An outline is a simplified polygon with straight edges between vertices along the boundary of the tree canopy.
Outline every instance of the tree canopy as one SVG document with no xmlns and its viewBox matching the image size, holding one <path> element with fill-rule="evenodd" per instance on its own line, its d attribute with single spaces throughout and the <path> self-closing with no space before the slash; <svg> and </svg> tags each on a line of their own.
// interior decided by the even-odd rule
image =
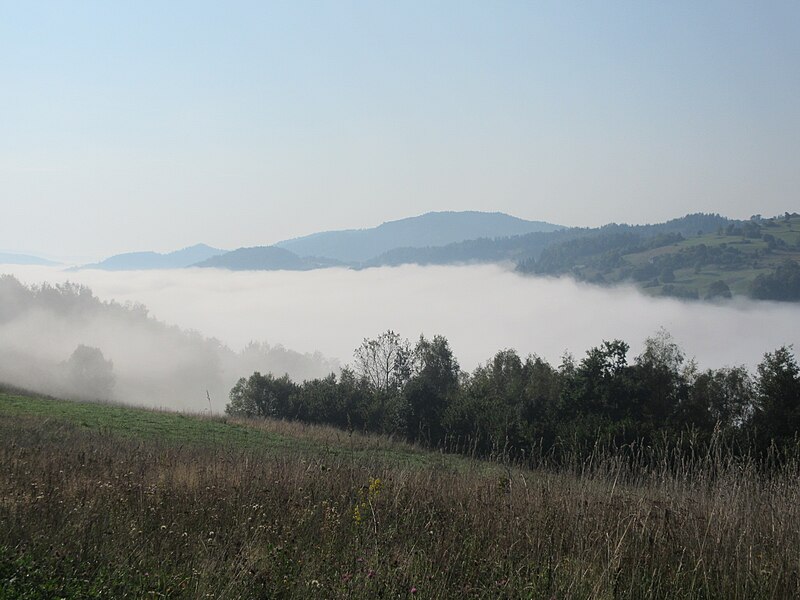
<svg viewBox="0 0 800 600">
<path fill-rule="evenodd" d="M 784 447 L 795 439 L 800 428 L 800 368 L 790 346 L 767 352 L 753 375 L 741 366 L 701 371 L 664 329 L 644 341 L 642 352 L 631 359 L 629 345 L 623 340 L 604 341 L 577 360 L 567 354 L 557 367 L 538 356 L 521 357 L 512 349 L 501 350 L 471 373 L 462 372 L 447 339 L 439 335 L 410 343 L 391 330 L 364 342 L 354 351 L 354 367 L 324 378 L 295 383 L 285 376 L 255 374 L 239 381 L 231 391 L 227 412 L 233 415 L 292 419 L 401 436 L 432 447 L 483 455 L 499 452 L 523 457 L 535 452 L 555 454 L 567 442 L 588 452 L 600 439 L 618 446 L 681 439 L 688 434 L 701 441 L 720 436 L 760 452 L 774 443 Z"/>
</svg>

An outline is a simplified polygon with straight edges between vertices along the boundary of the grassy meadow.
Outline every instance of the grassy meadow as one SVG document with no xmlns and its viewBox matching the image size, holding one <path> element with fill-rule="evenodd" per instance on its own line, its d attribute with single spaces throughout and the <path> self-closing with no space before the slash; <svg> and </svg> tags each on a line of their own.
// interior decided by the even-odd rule
<svg viewBox="0 0 800 600">
<path fill-rule="evenodd" d="M 790 459 L 766 475 L 752 459 L 731 459 L 722 451 L 700 459 L 690 452 L 641 462 L 599 451 L 590 459 L 556 469 L 543 466 L 534 469 L 431 452 L 387 438 L 277 421 L 249 422 L 2 393 L 0 407 L 0 598 L 603 598 L 792 598 L 800 596 L 800 465 Z"/>
</svg>

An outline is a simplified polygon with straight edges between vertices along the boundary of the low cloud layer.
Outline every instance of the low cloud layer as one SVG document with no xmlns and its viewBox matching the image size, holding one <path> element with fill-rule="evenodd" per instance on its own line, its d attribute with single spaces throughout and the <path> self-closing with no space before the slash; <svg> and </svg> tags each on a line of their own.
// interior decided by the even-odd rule
<svg viewBox="0 0 800 600">
<path fill-rule="evenodd" d="M 54 276 L 55 286 L 47 284 L 27 287 L 12 277 L 0 276 L 0 382 L 57 396 L 96 399 L 107 399 L 142 405 L 195 411 L 208 410 L 218 412 L 224 409 L 228 392 L 238 378 L 254 371 L 286 373 L 299 380 L 323 376 L 338 369 L 338 364 L 317 354 L 300 354 L 277 345 L 253 342 L 235 352 L 218 340 L 164 323 L 150 316 L 144 305 L 101 301 L 86 287 L 75 284 L 63 285 Z"/>
<path fill-rule="evenodd" d="M 219 398 L 217 409 L 224 405 L 224 387 L 256 369 L 288 373 L 297 379 L 314 376 L 331 366 L 320 357 L 306 356 L 302 369 L 293 363 L 298 354 L 285 353 L 283 364 L 253 351 L 241 352 L 251 341 L 263 341 L 306 354 L 318 352 L 343 364 L 350 361 L 355 346 L 389 328 L 409 338 L 442 334 L 449 340 L 463 368 L 470 370 L 502 348 L 514 348 L 521 354 L 536 353 L 557 364 L 565 350 L 579 356 L 605 339 L 621 338 L 631 344 L 632 355 L 638 352 L 644 339 L 663 326 L 702 368 L 744 364 L 752 368 L 768 350 L 800 342 L 800 308 L 796 305 L 741 301 L 718 305 L 649 298 L 629 287 L 602 289 L 562 279 L 525 278 L 499 266 L 431 267 L 407 266 L 356 271 L 334 269 L 305 272 L 232 272 L 209 269 L 127 272 L 84 271 L 69 273 L 42 267 L 1 267 L 0 272 L 11 273 L 27 284 L 74 282 L 90 287 L 97 297 L 122 303 L 141 303 L 160 321 L 198 332 L 192 351 L 156 335 L 103 318 L 90 325 L 84 339 L 75 333 L 76 324 L 52 315 L 29 316 L 27 321 L 0 325 L 0 343 L 6 349 L 45 354 L 52 361 L 66 360 L 79 343 L 97 346 L 113 361 L 118 375 L 117 392 L 129 400 L 147 389 L 140 384 L 160 373 L 174 396 L 205 399 L 202 386 L 188 394 L 180 390 L 200 381 L 193 372 L 207 351 L 207 337 L 216 338 L 225 349 L 220 356 L 237 355 L 237 359 L 221 359 L 223 374 L 214 392 Z M 190 408 L 203 409 L 201 400 Z"/>
</svg>

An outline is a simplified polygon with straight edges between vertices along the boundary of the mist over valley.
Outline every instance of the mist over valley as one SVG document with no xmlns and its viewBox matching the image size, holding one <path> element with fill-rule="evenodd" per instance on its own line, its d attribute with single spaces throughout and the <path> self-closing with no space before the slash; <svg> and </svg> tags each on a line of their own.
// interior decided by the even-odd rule
<svg viewBox="0 0 800 600">
<path fill-rule="evenodd" d="M 409 340 L 443 334 L 464 370 L 471 371 L 503 349 L 540 356 L 556 366 L 567 352 L 579 357 L 603 341 L 621 339 L 630 345 L 634 357 L 646 338 L 664 328 L 703 369 L 742 364 L 752 369 L 767 351 L 797 342 L 800 320 L 797 304 L 750 300 L 754 297 L 796 300 L 800 291 L 797 257 L 800 250 L 800 215 L 734 221 L 716 214 L 693 214 L 654 225 L 608 225 L 598 228 L 567 228 L 499 213 L 431 212 L 361 230 L 326 231 L 273 245 L 225 251 L 201 244 L 166 253 L 147 251 L 119 254 L 93 264 L 67 268 L 12 254 L 2 271 L 17 278 L 3 280 L 0 381 L 45 393 L 181 409 L 222 411 L 233 383 L 255 371 L 302 380 L 323 377 L 350 363 L 360 342 L 390 330 Z"/>
<path fill-rule="evenodd" d="M 1 302 L 5 316 L 0 324 L 0 340 L 4 358 L 0 380 L 50 393 L 59 392 L 57 368 L 80 344 L 97 348 L 114 364 L 114 399 L 137 404 L 194 410 L 208 409 L 206 390 L 211 394 L 213 411 L 222 410 L 234 381 L 257 370 L 300 380 L 323 376 L 350 362 L 361 341 L 390 329 L 409 339 L 440 334 L 448 339 L 463 369 L 470 371 L 502 349 L 513 348 L 522 355 L 534 353 L 557 365 L 565 351 L 579 357 L 604 340 L 621 339 L 631 344 L 631 356 L 640 350 L 643 340 L 665 327 L 690 357 L 695 357 L 702 368 L 757 364 L 764 353 L 783 345 L 800 343 L 800 311 L 792 304 L 737 299 L 714 304 L 647 297 L 631 286 L 604 288 L 559 278 L 521 276 L 508 266 L 493 265 L 432 267 L 410 266 L 351 270 L 338 268 L 310 271 L 237 272 L 217 269 L 189 269 L 112 272 L 96 270 L 69 272 L 42 266 L 6 265 L 1 269 L 26 285 L 70 283 L 88 288 L 97 298 L 92 302 L 84 295 L 84 309 L 66 306 L 55 294 L 44 294 L 31 306 L 14 310 L 10 297 L 16 286 L 6 281 Z"/>
</svg>

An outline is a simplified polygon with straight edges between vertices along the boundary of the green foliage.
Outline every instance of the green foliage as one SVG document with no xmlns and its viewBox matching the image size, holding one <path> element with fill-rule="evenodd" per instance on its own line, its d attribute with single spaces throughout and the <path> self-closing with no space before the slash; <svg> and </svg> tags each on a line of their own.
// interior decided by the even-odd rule
<svg viewBox="0 0 800 600">
<path fill-rule="evenodd" d="M 621 254 L 640 248 L 642 237 L 630 231 L 618 232 L 601 232 L 597 234 L 563 242 L 546 248 L 542 253 L 539 259 L 529 267 L 531 273 L 555 275 L 570 271 L 574 266 L 588 261 L 594 266 L 612 268 L 620 266 Z"/>
<path fill-rule="evenodd" d="M 684 300 L 695 300 L 699 299 L 699 294 L 696 289 L 670 284 L 662 286 L 661 293 L 663 296 L 681 299 Z"/>
<path fill-rule="evenodd" d="M 425 445 L 477 456 L 509 456 L 517 458 L 545 453 L 556 459 L 565 443 L 589 453 L 599 439 L 618 445 L 680 439 L 688 431 L 706 442 L 719 433 L 759 453 L 774 440 L 780 447 L 790 443 L 800 428 L 800 377 L 793 355 L 786 347 L 766 355 L 754 379 L 742 366 L 700 372 L 665 330 L 645 340 L 643 351 L 630 362 L 628 344 L 621 340 L 605 341 L 577 361 L 568 356 L 557 369 L 538 356 L 520 357 L 513 349 L 502 350 L 470 374 L 462 373 L 444 336 L 421 337 L 414 347 L 391 331 L 363 343 L 355 353 L 360 371 L 344 370 L 338 380 L 336 375 L 295 384 L 288 379 L 256 374 L 240 380 L 231 392 L 230 415 L 269 417 L 332 425 L 347 429 L 397 435 Z"/>
<path fill-rule="evenodd" d="M 787 260 L 775 268 L 771 273 L 758 275 L 753 282 L 751 288 L 751 293 L 754 298 L 766 300 L 789 301 L 800 301 L 800 263 L 793 260 Z"/>
<path fill-rule="evenodd" d="M 702 220 L 703 215 L 691 215 L 679 220 L 652 226 L 610 225 L 593 230 L 558 232 L 562 237 L 552 239 L 539 253 L 518 261 L 518 272 L 551 275 L 568 275 L 583 281 L 605 285 L 629 281 L 635 282 L 648 293 L 693 300 L 702 297 L 712 300 L 743 293 L 754 298 L 793 301 L 800 300 L 800 279 L 795 268 L 800 257 L 800 217 L 793 215 L 782 218 L 763 219 L 759 216 L 748 221 Z"/>
<path fill-rule="evenodd" d="M 790 348 L 785 346 L 765 355 L 764 360 L 758 365 L 757 398 L 754 420 L 762 439 L 781 443 L 785 443 L 797 437 L 800 430 L 800 367 Z"/>
<path fill-rule="evenodd" d="M 710 300 L 722 298 L 725 299 L 730 299 L 732 295 L 730 288 L 723 280 L 717 280 L 711 283 L 706 294 L 705 299 Z"/>
<path fill-rule="evenodd" d="M 678 410 L 678 421 L 688 427 L 694 427 L 701 431 L 708 433 L 716 429 L 728 435 L 741 430 L 752 419 L 755 399 L 752 379 L 744 367 L 733 367 L 714 370 L 710 369 L 696 375 L 689 389 L 688 395 L 681 403 Z"/>
<path fill-rule="evenodd" d="M 458 391 L 460 369 L 447 340 L 443 336 L 435 335 L 430 341 L 421 336 L 414 349 L 413 354 L 414 367 L 413 372 L 403 391 L 408 404 L 408 432 L 413 438 L 425 440 L 429 444 L 438 444 L 444 437 L 445 431 L 443 425 L 444 411 Z"/>
<path fill-rule="evenodd" d="M 518 447 L 522 440 L 521 419 L 524 386 L 526 382 L 526 366 L 514 350 L 499 351 L 486 365 L 476 369 L 463 391 L 463 396 L 447 414 L 447 431 L 453 436 L 472 439 L 473 451 L 486 455 L 499 448 Z"/>
<path fill-rule="evenodd" d="M 226 412 L 232 416 L 249 417 L 262 417 L 291 416 L 291 398 L 300 388 L 285 375 L 276 379 L 272 374 L 262 375 L 258 372 L 254 372 L 248 379 L 240 378 L 230 393 L 230 402 L 226 408 Z"/>
</svg>

